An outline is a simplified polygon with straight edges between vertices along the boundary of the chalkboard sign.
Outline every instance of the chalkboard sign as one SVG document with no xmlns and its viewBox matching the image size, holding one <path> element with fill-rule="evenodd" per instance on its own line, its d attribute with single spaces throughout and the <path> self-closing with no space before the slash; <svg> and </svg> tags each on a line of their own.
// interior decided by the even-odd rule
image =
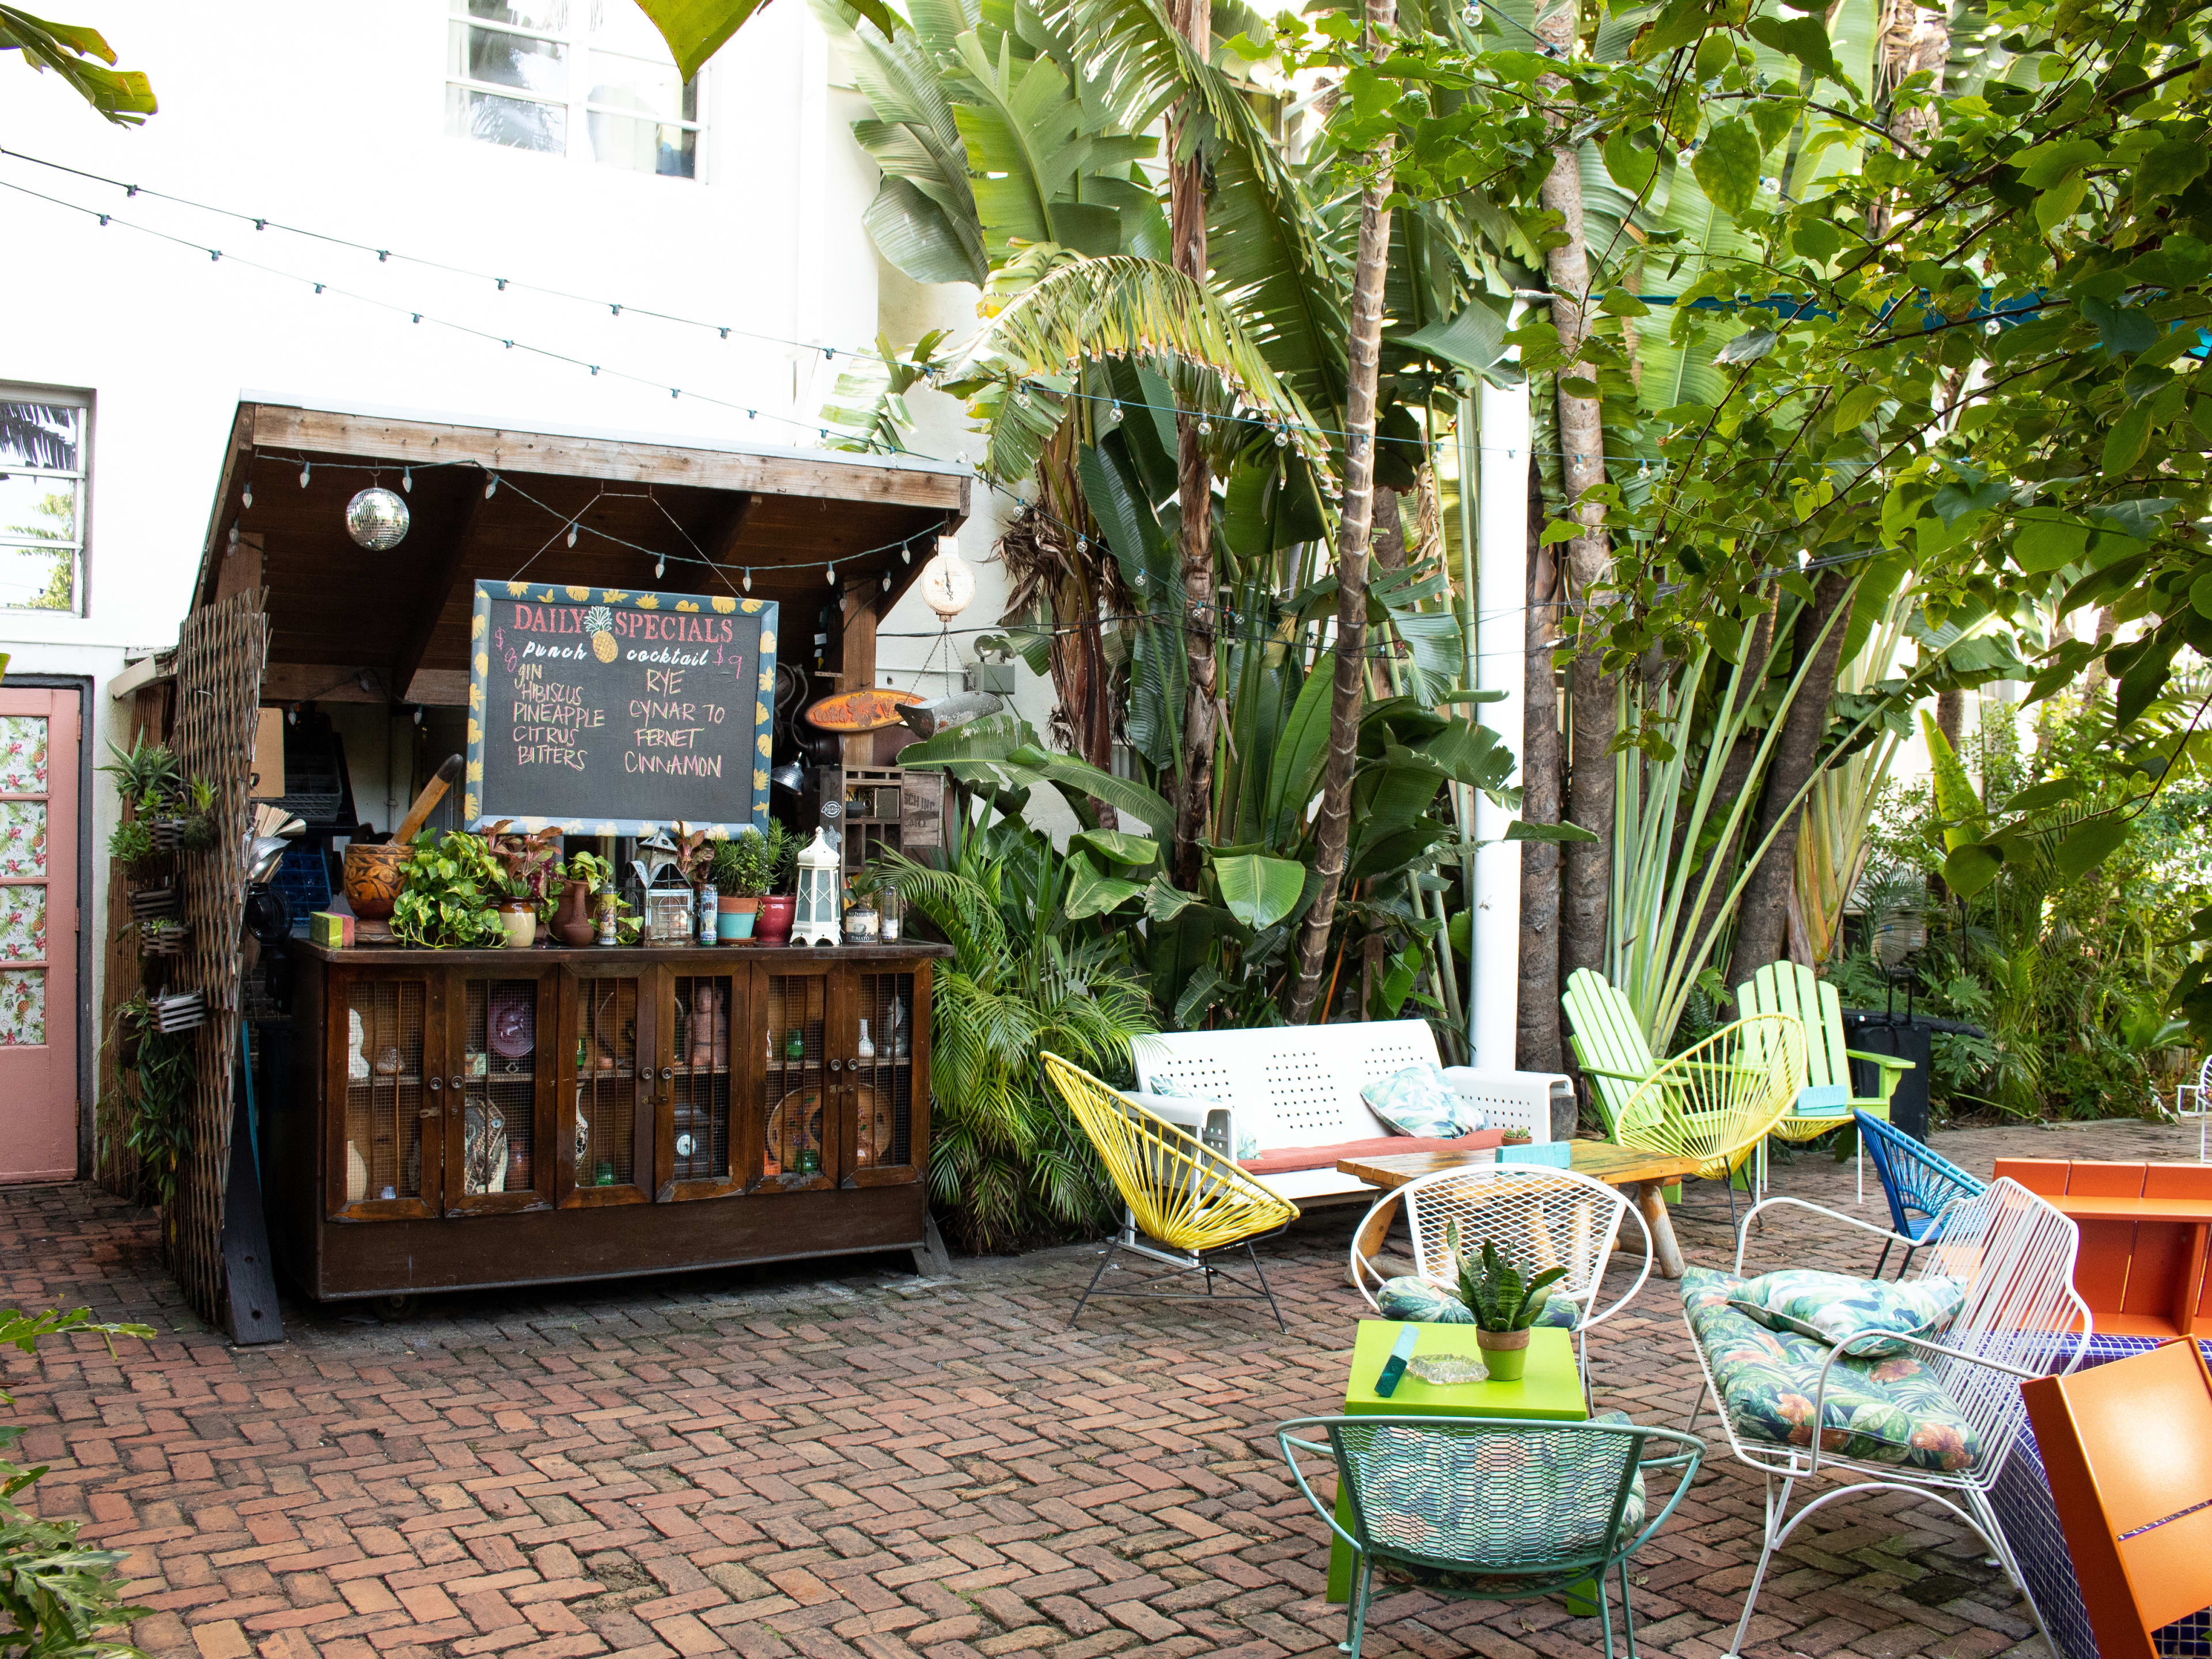
<svg viewBox="0 0 2212 1659">
<path fill-rule="evenodd" d="M 474 828 L 504 818 L 527 830 L 554 823 L 573 834 L 646 835 L 676 823 L 725 834 L 767 817 L 777 606 L 759 599 L 615 590 L 511 581 L 475 583 L 464 820 Z"/>
</svg>

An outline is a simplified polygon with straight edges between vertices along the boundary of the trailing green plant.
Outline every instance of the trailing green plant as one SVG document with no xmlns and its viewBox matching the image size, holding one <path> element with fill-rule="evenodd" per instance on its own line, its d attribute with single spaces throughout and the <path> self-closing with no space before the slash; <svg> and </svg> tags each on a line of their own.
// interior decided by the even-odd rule
<svg viewBox="0 0 2212 1659">
<path fill-rule="evenodd" d="M 933 962 L 930 1192 L 945 1232 L 964 1249 L 989 1253 L 1095 1233 L 1110 1223 L 1117 1201 L 1093 1149 L 1043 1083 L 1039 1054 L 1048 1048 L 1113 1079 L 1127 1076 L 1130 1038 L 1154 1029 L 1149 1002 L 1122 939 L 1100 937 L 1068 926 L 1069 860 L 1041 833 L 1006 822 L 967 835 L 957 855 L 944 866 L 887 854 L 883 869 L 908 909 L 954 947 L 954 956 Z"/>
<path fill-rule="evenodd" d="M 103 1636 L 153 1612 L 149 1607 L 125 1604 L 119 1592 L 127 1551 L 88 1548 L 77 1541 L 81 1522 L 40 1518 L 15 1500 L 48 1472 L 46 1465 L 26 1468 L 8 1455 L 26 1431 L 18 1426 L 0 1426 L 0 1653 L 30 1659 L 94 1659 L 103 1655 L 137 1656 L 141 1651 L 128 1643 Z M 116 1335 L 152 1340 L 155 1329 L 141 1323 L 94 1322 L 88 1309 L 40 1312 L 0 1311 L 0 1341 L 28 1355 L 46 1336 L 88 1332 L 104 1336 L 112 1353 Z M 13 1394 L 0 1389 L 0 1406 L 14 1406 Z"/>
<path fill-rule="evenodd" d="M 1555 1265 L 1526 1276 L 1489 1240 L 1483 1242 L 1479 1255 L 1462 1249 L 1456 1220 L 1447 1223 L 1447 1245 L 1456 1265 L 1460 1297 L 1480 1329 L 1495 1334 L 1529 1329 L 1548 1300 L 1550 1285 L 1566 1276 L 1565 1267 Z"/>
<path fill-rule="evenodd" d="M 118 1079 L 124 1083 L 129 1103 L 125 1146 L 140 1170 L 143 1200 L 165 1207 L 173 1202 L 183 1164 L 192 1146 L 191 1105 L 196 1076 L 196 1042 L 191 1032 L 164 1034 L 156 1028 L 152 1006 L 143 990 L 118 1007 L 110 1036 L 117 1054 Z"/>
<path fill-rule="evenodd" d="M 409 862 L 406 883 L 395 902 L 391 921 L 392 935 L 404 945 L 433 949 L 499 946 L 505 936 L 494 905 L 508 892 L 508 871 L 483 837 L 464 831 L 448 831 L 440 837 L 427 834 L 415 842 Z"/>
<path fill-rule="evenodd" d="M 134 878 L 142 878 L 158 868 L 161 856 L 155 842 L 149 821 L 134 817 L 118 823 L 111 833 L 106 848 L 111 859 Z"/>
</svg>

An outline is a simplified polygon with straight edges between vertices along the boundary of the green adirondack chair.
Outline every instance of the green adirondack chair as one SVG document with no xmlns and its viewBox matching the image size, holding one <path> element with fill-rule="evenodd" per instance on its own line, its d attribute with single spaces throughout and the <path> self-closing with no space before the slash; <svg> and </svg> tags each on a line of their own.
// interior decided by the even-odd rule
<svg viewBox="0 0 2212 1659">
<path fill-rule="evenodd" d="M 1851 1122 L 1851 1113 L 1860 1109 L 1887 1122 L 1899 1076 L 1914 1063 L 1894 1056 L 1847 1049 L 1843 1030 L 1839 995 L 1834 985 L 1819 981 L 1811 969 L 1792 962 L 1774 962 L 1735 988 L 1738 1014 L 1777 1013 L 1797 1018 L 1806 1030 L 1806 1071 L 1796 1106 L 1776 1125 L 1771 1133 L 1790 1141 L 1807 1140 Z M 1852 1095 L 1850 1060 L 1869 1060 L 1878 1067 L 1877 1095 L 1867 1098 Z M 1860 1197 L 1863 1198 L 1862 1158 Z"/>
<path fill-rule="evenodd" d="M 1571 973 L 1561 1000 L 1577 1064 L 1591 1083 L 1593 1101 L 1604 1119 L 1608 1138 L 1616 1138 L 1619 1118 L 1640 1085 L 1660 1066 L 1626 996 L 1597 972 L 1585 969 Z"/>
</svg>

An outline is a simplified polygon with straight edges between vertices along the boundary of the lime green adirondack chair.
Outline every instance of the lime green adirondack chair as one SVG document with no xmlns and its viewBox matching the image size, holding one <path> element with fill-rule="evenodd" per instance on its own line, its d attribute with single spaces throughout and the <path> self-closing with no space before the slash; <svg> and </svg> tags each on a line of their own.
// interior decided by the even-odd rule
<svg viewBox="0 0 2212 1659">
<path fill-rule="evenodd" d="M 1593 1100 L 1604 1120 L 1608 1138 L 1617 1138 L 1619 1119 L 1638 1089 L 1660 1066 L 1626 996 L 1597 972 L 1584 968 L 1571 974 L 1561 1002 L 1570 1026 L 1569 1036 L 1579 1066 L 1591 1082 Z"/>
<path fill-rule="evenodd" d="M 1797 1018 L 1806 1030 L 1806 1069 L 1797 1103 L 1771 1133 L 1791 1142 L 1807 1140 L 1850 1123 L 1855 1109 L 1887 1121 L 1899 1074 L 1914 1063 L 1893 1056 L 1847 1049 L 1843 1030 L 1839 994 L 1834 986 L 1818 980 L 1811 969 L 1792 962 L 1774 962 L 1735 988 L 1738 1014 L 1775 1013 Z M 1865 1060 L 1879 1067 L 1878 1094 L 1869 1098 L 1852 1096 L 1849 1060 Z M 1863 1155 L 1859 1159 L 1859 1197 L 1863 1201 Z"/>
</svg>

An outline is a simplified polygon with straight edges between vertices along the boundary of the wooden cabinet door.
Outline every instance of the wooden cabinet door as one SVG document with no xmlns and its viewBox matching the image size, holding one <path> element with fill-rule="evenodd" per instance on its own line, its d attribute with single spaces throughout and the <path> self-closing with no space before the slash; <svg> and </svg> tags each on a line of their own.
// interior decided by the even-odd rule
<svg viewBox="0 0 2212 1659">
<path fill-rule="evenodd" d="M 445 1213 L 455 1216 L 503 1213 L 550 1206 L 553 1191 L 551 1162 L 541 1155 L 551 1131 L 556 1089 L 560 1016 L 557 980 L 545 972 L 505 975 L 457 970 L 446 976 Z"/>
<path fill-rule="evenodd" d="M 836 1180 L 838 1085 L 844 1081 L 834 994 L 840 978 L 826 967 L 781 969 L 763 961 L 754 965 L 752 978 L 753 1013 L 745 1061 L 750 1070 L 749 1144 L 759 1146 L 757 1162 L 747 1164 L 748 1175 L 757 1172 L 753 1189 L 768 1192 L 831 1188 Z M 840 1060 L 836 1073 L 829 1069 L 833 1054 Z"/>
<path fill-rule="evenodd" d="M 426 969 L 422 971 L 333 974 L 328 1041 L 331 1115 L 325 1178 L 334 1218 L 356 1221 L 426 1217 L 443 1212 L 446 1134 L 446 975 Z"/>
<path fill-rule="evenodd" d="M 845 1107 L 839 1115 L 847 1138 L 841 1146 L 841 1182 L 848 1187 L 909 1183 L 922 1179 L 927 1136 L 929 968 L 927 961 L 854 967 L 843 970 L 852 1024 L 843 1051 Z"/>
<path fill-rule="evenodd" d="M 655 1026 L 658 971 L 645 965 L 604 972 L 595 965 L 567 969 L 562 988 L 559 1086 L 549 1133 L 554 1154 L 556 1202 L 565 1207 L 649 1201 L 653 1173 L 659 1045 Z"/>
<path fill-rule="evenodd" d="M 663 1202 L 720 1196 L 742 1190 L 761 1167 L 758 1125 L 740 1110 L 747 1052 L 742 1035 L 751 1029 L 749 1004 L 751 975 L 738 963 L 702 951 L 700 965 L 720 970 L 690 972 L 689 963 L 671 963 L 664 968 L 657 1027 L 669 1034 L 657 1060 L 655 1196 Z"/>
</svg>

